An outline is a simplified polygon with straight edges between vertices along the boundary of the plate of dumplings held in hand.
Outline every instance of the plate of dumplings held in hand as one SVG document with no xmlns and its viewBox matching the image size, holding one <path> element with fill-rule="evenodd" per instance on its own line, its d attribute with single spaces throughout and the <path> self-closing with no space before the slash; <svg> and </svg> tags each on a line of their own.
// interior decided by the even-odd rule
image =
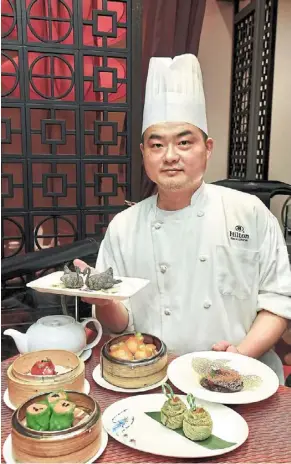
<svg viewBox="0 0 291 464">
<path fill-rule="evenodd" d="M 122 277 L 114 275 L 113 268 L 109 266 L 104 272 L 99 272 L 95 269 L 88 266 L 82 271 L 76 266 L 72 270 L 65 264 L 63 271 L 57 271 L 37 279 L 27 284 L 27 286 L 39 292 L 87 298 L 96 298 L 122 300 L 128 299 L 141 290 L 148 284 L 150 280 L 132 277 Z"/>
</svg>

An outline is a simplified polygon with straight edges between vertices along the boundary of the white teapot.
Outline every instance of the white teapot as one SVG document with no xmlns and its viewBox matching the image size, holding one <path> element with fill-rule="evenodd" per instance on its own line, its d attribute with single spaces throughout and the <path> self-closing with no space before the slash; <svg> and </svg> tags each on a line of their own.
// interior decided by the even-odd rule
<svg viewBox="0 0 291 464">
<path fill-rule="evenodd" d="M 13 338 L 20 353 L 24 353 L 47 349 L 64 349 L 75 353 L 79 355 L 85 350 L 90 349 L 97 345 L 101 338 L 102 334 L 102 327 L 98 320 L 94 318 L 86 318 L 80 323 L 76 321 L 73 317 L 62 315 L 57 315 L 53 316 L 47 316 L 41 318 L 29 328 L 25 334 L 13 329 L 8 329 L 4 331 L 4 335 L 8 335 Z M 96 338 L 89 344 L 87 345 L 85 327 L 89 322 L 93 322 L 97 330 Z"/>
</svg>

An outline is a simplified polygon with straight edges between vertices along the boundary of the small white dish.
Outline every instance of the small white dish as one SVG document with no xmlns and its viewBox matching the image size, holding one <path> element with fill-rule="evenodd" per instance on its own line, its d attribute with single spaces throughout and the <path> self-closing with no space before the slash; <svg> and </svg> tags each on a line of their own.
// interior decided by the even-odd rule
<svg viewBox="0 0 291 464">
<path fill-rule="evenodd" d="M 229 442 L 229 446 L 224 448 L 209 448 L 187 439 L 174 431 L 162 425 L 146 415 L 146 412 L 155 412 L 160 411 L 166 399 L 165 395 L 161 394 L 146 394 L 132 396 L 115 402 L 106 409 L 102 416 L 103 425 L 110 436 L 111 436 L 119 442 L 134 449 L 162 456 L 180 458 L 202 458 L 220 455 L 230 452 L 239 447 L 246 441 L 249 432 L 247 423 L 243 417 L 229 407 L 219 404 L 211 403 L 201 400 L 197 400 L 197 405 L 206 408 L 212 417 L 213 425 L 213 435 L 218 437 L 223 440 Z M 186 404 L 186 395 L 179 395 L 180 399 Z"/>
<path fill-rule="evenodd" d="M 11 434 L 10 434 L 5 441 L 3 447 L 3 455 L 4 459 L 7 464 L 17 464 L 17 463 L 13 457 L 12 452 L 12 441 Z M 107 447 L 108 439 L 108 435 L 105 429 L 103 427 L 102 432 L 101 446 L 97 453 L 91 459 L 91 460 L 86 462 L 85 464 L 90 464 L 96 461 L 102 454 L 106 448 Z"/>
<path fill-rule="evenodd" d="M 169 380 L 181 391 L 186 394 L 191 393 L 197 398 L 215 403 L 228 404 L 247 404 L 261 401 L 270 397 L 276 392 L 279 386 L 279 379 L 273 370 L 269 367 L 256 359 L 238 354 L 229 352 L 225 352 L 205 351 L 206 352 L 195 352 L 186 354 L 177 358 L 169 364 L 168 369 Z M 200 362 L 209 362 L 214 363 L 215 361 L 224 362 L 226 368 L 237 370 L 241 376 L 258 376 L 259 384 L 251 389 L 245 388 L 238 392 L 226 393 L 211 391 L 201 386 L 200 381 L 200 375 L 196 372 L 192 366 L 192 362 L 199 358 Z"/>
<path fill-rule="evenodd" d="M 11 401 L 9 397 L 9 395 L 8 388 L 4 391 L 3 400 L 7 407 L 12 410 L 15 411 L 17 408 Z M 86 379 L 85 378 L 84 387 L 84 393 L 88 395 L 90 392 L 90 384 L 88 380 Z"/>
<path fill-rule="evenodd" d="M 80 297 L 91 298 L 97 298 L 121 300 L 128 299 L 148 285 L 150 281 L 146 279 L 125 277 L 114 276 L 115 279 L 120 279 L 122 282 L 116 285 L 111 289 L 103 291 L 89 291 L 85 285 L 80 289 L 71 289 L 62 287 L 62 283 L 60 279 L 63 275 L 63 271 L 57 271 L 28 283 L 27 286 L 39 292 Z"/>
<path fill-rule="evenodd" d="M 149 386 L 140 388 L 132 389 L 134 388 L 122 388 L 111 384 L 104 379 L 101 374 L 101 368 L 100 364 L 98 364 L 93 371 L 92 376 L 93 376 L 93 380 L 100 386 L 106 389 L 118 392 L 131 393 L 136 393 L 143 392 L 155 389 L 155 388 L 159 387 L 163 384 L 168 380 L 168 376 L 167 375 L 160 381 L 159 382 Z"/>
<path fill-rule="evenodd" d="M 79 356 L 79 358 L 83 360 L 84 362 L 88 360 L 91 357 L 92 353 L 92 349 L 86 349 L 88 350 L 84 350 Z"/>
</svg>

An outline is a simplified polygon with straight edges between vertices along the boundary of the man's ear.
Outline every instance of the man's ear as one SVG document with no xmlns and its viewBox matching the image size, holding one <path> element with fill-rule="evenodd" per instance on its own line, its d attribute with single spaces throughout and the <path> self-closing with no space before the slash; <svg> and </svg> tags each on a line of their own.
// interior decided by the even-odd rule
<svg viewBox="0 0 291 464">
<path fill-rule="evenodd" d="M 213 149 L 214 143 L 213 139 L 212 138 L 208 138 L 206 141 L 207 157 L 207 159 L 209 159 L 211 155 Z"/>
<path fill-rule="evenodd" d="M 142 142 L 140 145 L 140 149 L 143 156 L 144 156 L 144 146 Z"/>
</svg>

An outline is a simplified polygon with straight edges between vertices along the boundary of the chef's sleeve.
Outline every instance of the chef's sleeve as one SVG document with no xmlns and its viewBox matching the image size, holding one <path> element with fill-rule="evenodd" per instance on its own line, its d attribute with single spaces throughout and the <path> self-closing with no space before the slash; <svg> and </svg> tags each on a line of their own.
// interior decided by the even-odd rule
<svg viewBox="0 0 291 464">
<path fill-rule="evenodd" d="M 264 220 L 264 238 L 260 250 L 260 276 L 258 302 L 258 311 L 264 309 L 287 319 L 291 319 L 291 269 L 286 244 L 277 219 L 268 211 L 265 216 L 266 222 Z"/>
<path fill-rule="evenodd" d="M 111 238 L 110 225 L 100 246 L 96 263 L 96 268 L 99 272 L 103 272 L 112 266 L 114 276 L 124 276 L 124 269 L 123 267 L 119 248 L 117 242 L 114 247 L 112 244 L 113 236 Z M 122 300 L 122 303 L 125 307 L 128 313 L 129 319 L 128 325 L 124 331 L 133 331 L 134 327 L 130 301 L 129 299 L 126 300 Z M 115 254 L 114 250 L 115 248 Z"/>
</svg>

